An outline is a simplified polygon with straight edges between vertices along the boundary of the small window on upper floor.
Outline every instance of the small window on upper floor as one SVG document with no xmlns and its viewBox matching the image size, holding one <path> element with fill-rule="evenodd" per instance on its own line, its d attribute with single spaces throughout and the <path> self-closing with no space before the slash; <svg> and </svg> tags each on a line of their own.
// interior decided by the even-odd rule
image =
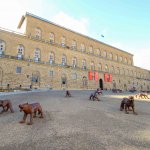
<svg viewBox="0 0 150 150">
<path fill-rule="evenodd" d="M 119 55 L 115 54 L 115 59 L 114 57 L 115 61 L 118 61 L 118 56 Z"/>
<path fill-rule="evenodd" d="M 2 40 L 0 40 L 0 55 L 3 55 L 5 50 L 5 42 Z"/>
<path fill-rule="evenodd" d="M 62 59 L 62 64 L 64 67 L 67 63 L 67 59 L 66 55 L 63 54 Z"/>
<path fill-rule="evenodd" d="M 75 67 L 73 68 L 77 67 L 77 58 L 75 56 L 72 60 L 72 67 Z"/>
<path fill-rule="evenodd" d="M 72 42 L 72 49 L 75 49 L 73 50 L 77 49 L 77 43 L 74 39 Z"/>
<path fill-rule="evenodd" d="M 61 39 L 61 44 L 64 48 L 66 45 L 66 38 L 63 36 Z"/>
<path fill-rule="evenodd" d="M 98 71 L 102 71 L 102 64 L 100 62 L 98 65 Z"/>
<path fill-rule="evenodd" d="M 93 47 L 91 45 L 89 48 L 89 53 L 91 54 L 95 53 L 93 51 Z"/>
<path fill-rule="evenodd" d="M 54 71 L 52 70 L 49 71 L 49 76 L 52 77 L 54 76 Z"/>
<path fill-rule="evenodd" d="M 82 69 L 85 70 L 86 70 L 86 60 L 84 60 L 86 59 L 82 60 Z"/>
<path fill-rule="evenodd" d="M 18 59 L 23 59 L 24 53 L 24 46 L 22 45 L 18 45 L 17 50 L 18 51 L 17 54 Z"/>
<path fill-rule="evenodd" d="M 107 58 L 105 57 L 107 57 L 107 52 L 105 50 L 103 53 L 103 57 Z"/>
<path fill-rule="evenodd" d="M 49 60 L 50 64 L 54 64 L 55 57 L 53 52 L 50 52 L 50 56 Z"/>
<path fill-rule="evenodd" d="M 95 66 L 94 62 L 91 62 L 91 70 L 95 71 L 93 70 L 95 70 Z"/>
<path fill-rule="evenodd" d="M 111 73 L 115 73 L 115 71 L 114 66 L 111 66 Z"/>
<path fill-rule="evenodd" d="M 106 63 L 105 68 L 105 72 L 109 72 L 108 65 Z"/>
<path fill-rule="evenodd" d="M 34 54 L 34 60 L 35 62 L 39 62 L 40 60 L 40 49 L 36 48 Z"/>
<path fill-rule="evenodd" d="M 100 49 L 97 49 L 97 56 L 101 56 L 101 54 Z"/>
<path fill-rule="evenodd" d="M 114 59 L 113 58 L 113 54 L 111 52 L 109 55 L 110 60 Z"/>
<path fill-rule="evenodd" d="M 82 43 L 81 46 L 81 51 L 84 52 L 85 52 L 85 44 Z"/>
<path fill-rule="evenodd" d="M 51 32 L 50 35 L 50 43 L 54 43 L 55 39 L 54 33 Z"/>
<path fill-rule="evenodd" d="M 42 32 L 40 28 L 36 28 L 35 31 L 35 36 L 37 39 L 41 39 L 42 35 Z"/>
<path fill-rule="evenodd" d="M 125 64 L 127 64 L 127 58 L 124 59 Z"/>
<path fill-rule="evenodd" d="M 16 73 L 21 73 L 22 67 L 16 67 Z"/>
<path fill-rule="evenodd" d="M 119 58 L 120 63 L 121 62 L 122 62 L 123 59 L 121 55 Z"/>
</svg>

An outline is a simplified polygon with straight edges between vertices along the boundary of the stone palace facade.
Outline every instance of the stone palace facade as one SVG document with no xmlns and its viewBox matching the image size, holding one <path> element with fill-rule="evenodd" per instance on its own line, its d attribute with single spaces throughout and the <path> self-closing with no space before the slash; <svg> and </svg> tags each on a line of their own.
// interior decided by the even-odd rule
<svg viewBox="0 0 150 150">
<path fill-rule="evenodd" d="M 26 88 L 34 88 L 67 89 L 95 89 L 99 87 L 102 89 L 114 89 L 129 90 L 134 87 L 138 90 L 150 90 L 150 71 L 136 66 L 134 66 L 133 55 L 129 53 L 92 38 L 63 27 L 44 19 L 29 13 L 26 13 L 26 15 L 22 17 L 19 23 L 18 28 L 25 28 L 24 34 L 17 33 L 15 32 L 0 28 L 0 88 L 15 88 L 19 87 Z"/>
</svg>

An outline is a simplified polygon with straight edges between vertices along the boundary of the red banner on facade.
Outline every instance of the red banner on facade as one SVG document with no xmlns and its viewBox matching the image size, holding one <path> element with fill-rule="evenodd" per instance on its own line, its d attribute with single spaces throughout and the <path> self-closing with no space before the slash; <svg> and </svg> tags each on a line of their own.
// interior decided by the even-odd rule
<svg viewBox="0 0 150 150">
<path fill-rule="evenodd" d="M 112 74 L 110 74 L 109 77 L 109 82 L 112 82 Z"/>
<path fill-rule="evenodd" d="M 104 81 L 107 82 L 112 82 L 112 74 L 104 74 Z"/>
<path fill-rule="evenodd" d="M 98 72 L 94 72 L 94 78 L 97 82 L 99 78 L 98 77 Z"/>
<path fill-rule="evenodd" d="M 93 80 L 93 72 L 88 72 L 88 76 L 89 80 Z"/>
</svg>

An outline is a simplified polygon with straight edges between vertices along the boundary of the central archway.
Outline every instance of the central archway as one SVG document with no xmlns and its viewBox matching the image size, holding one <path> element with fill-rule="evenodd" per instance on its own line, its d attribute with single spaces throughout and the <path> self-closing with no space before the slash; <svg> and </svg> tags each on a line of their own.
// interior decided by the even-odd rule
<svg viewBox="0 0 150 150">
<path fill-rule="evenodd" d="M 99 86 L 102 91 L 103 89 L 103 80 L 101 79 L 99 79 Z"/>
</svg>

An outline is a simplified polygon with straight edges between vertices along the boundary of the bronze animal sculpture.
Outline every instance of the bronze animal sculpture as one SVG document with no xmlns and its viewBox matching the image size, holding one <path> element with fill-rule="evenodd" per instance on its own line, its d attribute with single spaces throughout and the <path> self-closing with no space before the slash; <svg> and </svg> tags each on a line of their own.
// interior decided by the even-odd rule
<svg viewBox="0 0 150 150">
<path fill-rule="evenodd" d="M 93 102 L 95 100 L 100 101 L 99 97 L 98 99 L 98 95 L 99 95 L 97 91 L 96 90 L 93 94 L 92 92 L 89 98 L 90 101 L 92 98 Z"/>
<path fill-rule="evenodd" d="M 137 98 L 139 98 L 144 99 L 142 98 L 146 99 L 150 99 L 147 94 L 143 93 L 141 93 L 134 96 Z"/>
<path fill-rule="evenodd" d="M 1 112 L 1 113 L 6 112 L 10 109 L 11 113 L 15 113 L 14 112 L 11 101 L 9 100 L 0 100 L 0 107 L 4 108 L 3 109 Z"/>
<path fill-rule="evenodd" d="M 38 111 L 38 115 L 40 115 L 40 118 L 44 118 L 42 108 L 40 104 L 38 103 L 31 103 L 33 104 L 23 103 L 25 104 L 21 104 L 19 105 L 20 111 L 23 111 L 24 113 L 23 120 L 20 121 L 20 123 L 25 123 L 26 121 L 26 119 L 29 113 L 30 117 L 30 122 L 26 124 L 31 125 L 33 124 L 33 118 L 35 118 Z"/>
<path fill-rule="evenodd" d="M 125 113 L 128 114 L 130 113 L 128 112 L 129 110 L 133 111 L 133 114 L 136 114 L 137 116 L 137 114 L 134 109 L 134 98 L 135 97 L 131 96 L 128 98 L 123 98 L 123 100 L 121 102 L 120 107 L 120 111 L 126 110 L 125 111 Z M 131 108 L 133 109 L 130 109 Z M 128 110 L 128 111 L 127 112 L 127 110 Z"/>
<path fill-rule="evenodd" d="M 71 97 L 71 94 L 69 90 L 67 90 L 66 93 L 66 97 Z"/>
</svg>

